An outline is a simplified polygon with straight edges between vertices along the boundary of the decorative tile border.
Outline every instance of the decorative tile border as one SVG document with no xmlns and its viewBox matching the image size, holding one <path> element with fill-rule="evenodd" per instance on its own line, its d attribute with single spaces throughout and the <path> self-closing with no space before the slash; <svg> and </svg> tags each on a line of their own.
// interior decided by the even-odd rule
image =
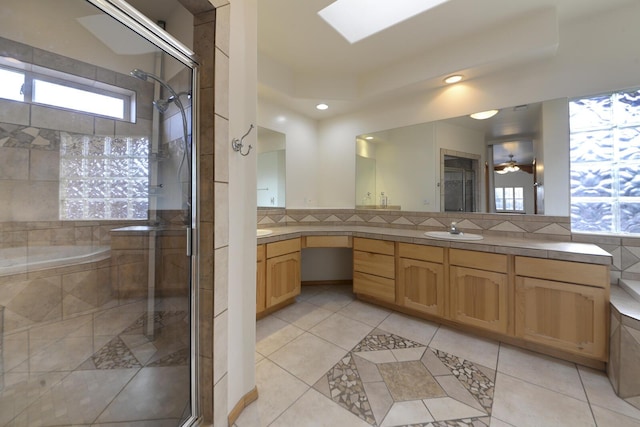
<svg viewBox="0 0 640 427">
<path fill-rule="evenodd" d="M 430 231 L 444 229 L 453 221 L 458 222 L 458 227 L 464 231 L 487 235 L 575 242 L 595 244 L 611 254 L 613 258 L 611 269 L 611 283 L 617 283 L 618 279 L 640 280 L 640 238 L 603 235 L 577 234 L 571 233 L 570 217 L 499 214 L 419 212 L 381 210 L 330 209 L 258 209 L 257 220 L 257 228 L 269 228 L 283 226 L 338 226 L 343 225 L 394 228 Z"/>
<path fill-rule="evenodd" d="M 428 406 L 431 399 L 453 399 L 479 416 L 463 417 L 447 420 L 427 421 L 416 424 L 407 424 L 406 427 L 429 426 L 447 427 L 452 426 L 489 427 L 493 398 L 494 382 L 471 362 L 455 356 L 380 330 L 373 330 L 322 377 L 314 387 L 335 402 L 369 424 L 376 427 L 382 424 L 385 417 L 391 412 L 393 405 L 405 402 L 403 397 L 389 395 L 386 403 L 381 407 L 379 395 L 374 409 L 367 393 L 367 384 L 383 383 L 389 388 L 388 379 L 381 375 L 381 367 L 387 368 L 391 365 L 400 372 L 405 372 L 399 377 L 415 378 L 415 370 L 406 364 L 416 364 L 424 370 L 425 379 L 432 381 L 440 391 L 434 394 L 433 387 L 418 389 L 422 397 L 417 398 Z M 447 395 L 437 384 L 436 378 L 448 378 L 455 377 L 465 389 L 469 392 L 466 403 Z M 425 359 L 425 352 L 431 352 L 442 364 L 436 377 L 430 372 Z M 393 352 L 411 352 L 416 361 L 391 361 Z M 371 369 L 356 362 L 354 356 L 359 355 L 359 359 L 372 352 L 379 352 L 379 357 L 373 355 L 371 360 L 386 360 L 378 362 L 367 361 Z M 365 369 L 366 377 L 364 381 L 359 371 L 359 367 Z M 372 380 L 372 367 L 374 372 L 378 372 L 379 379 Z M 443 373 L 448 370 L 450 374 Z"/>
</svg>

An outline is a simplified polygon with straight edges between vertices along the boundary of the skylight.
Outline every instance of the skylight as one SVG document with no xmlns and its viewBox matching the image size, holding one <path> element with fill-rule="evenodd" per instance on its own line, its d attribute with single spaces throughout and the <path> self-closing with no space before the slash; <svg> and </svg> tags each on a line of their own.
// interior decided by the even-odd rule
<svg viewBox="0 0 640 427">
<path fill-rule="evenodd" d="M 338 0 L 318 12 L 319 15 L 348 41 L 354 43 L 444 3 L 449 0 L 395 0 L 391 1 L 353 0 Z"/>
</svg>

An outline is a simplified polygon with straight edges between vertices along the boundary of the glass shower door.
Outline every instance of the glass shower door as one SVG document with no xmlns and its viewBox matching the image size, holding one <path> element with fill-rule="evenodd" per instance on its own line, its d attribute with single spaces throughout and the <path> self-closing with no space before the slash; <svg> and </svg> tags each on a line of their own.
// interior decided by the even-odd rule
<svg viewBox="0 0 640 427">
<path fill-rule="evenodd" d="M 0 19 L 0 299 L 0 426 L 118 425 L 171 427 L 191 423 L 196 415 L 195 397 L 194 306 L 190 233 L 195 216 L 193 211 L 192 90 L 197 70 L 186 49 L 172 42 L 171 36 L 160 37 L 161 30 L 146 28 L 143 20 L 112 5 L 127 6 L 117 0 L 108 2 L 75 0 L 7 0 Z"/>
</svg>

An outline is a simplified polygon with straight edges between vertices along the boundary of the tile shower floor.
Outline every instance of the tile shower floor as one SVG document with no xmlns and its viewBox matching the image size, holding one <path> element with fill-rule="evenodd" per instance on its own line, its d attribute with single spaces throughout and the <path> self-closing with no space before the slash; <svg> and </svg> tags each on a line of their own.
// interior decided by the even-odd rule
<svg viewBox="0 0 640 427">
<path fill-rule="evenodd" d="M 329 427 L 406 426 L 496 426 L 601 426 L 640 426 L 640 410 L 616 397 L 605 373 L 503 344 L 459 332 L 444 326 L 410 317 L 355 300 L 349 286 L 305 286 L 296 303 L 257 322 L 256 377 L 259 399 L 243 410 L 234 427 L 280 426 L 286 427 L 325 426 Z"/>
<path fill-rule="evenodd" d="M 188 409 L 190 375 L 189 370 L 189 319 L 187 298 L 156 299 L 156 309 L 154 314 L 153 339 L 142 333 L 147 323 L 147 300 L 142 300 L 118 305 L 109 309 L 78 316 L 68 320 L 37 326 L 17 333 L 5 334 L 3 343 L 4 367 L 0 385 L 0 426 L 14 427 L 57 426 L 99 426 L 176 427 Z"/>
</svg>

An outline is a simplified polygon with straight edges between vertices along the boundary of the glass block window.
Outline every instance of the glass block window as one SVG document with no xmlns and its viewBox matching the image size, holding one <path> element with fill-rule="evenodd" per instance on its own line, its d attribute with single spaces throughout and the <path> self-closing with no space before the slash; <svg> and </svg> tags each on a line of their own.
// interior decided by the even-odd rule
<svg viewBox="0 0 640 427">
<path fill-rule="evenodd" d="M 495 199 L 496 211 L 503 212 L 524 212 L 524 191 L 523 187 L 495 187 Z"/>
<path fill-rule="evenodd" d="M 640 234 L 640 89 L 571 100 L 569 105 L 570 115 L 571 205 L 572 231 L 583 232 L 623 234 Z"/>
<path fill-rule="evenodd" d="M 149 201 L 148 195 L 149 175 L 149 143 L 148 138 L 90 136 L 61 133 L 60 162 L 60 220 L 117 220 L 134 219 L 147 220 Z"/>
</svg>

